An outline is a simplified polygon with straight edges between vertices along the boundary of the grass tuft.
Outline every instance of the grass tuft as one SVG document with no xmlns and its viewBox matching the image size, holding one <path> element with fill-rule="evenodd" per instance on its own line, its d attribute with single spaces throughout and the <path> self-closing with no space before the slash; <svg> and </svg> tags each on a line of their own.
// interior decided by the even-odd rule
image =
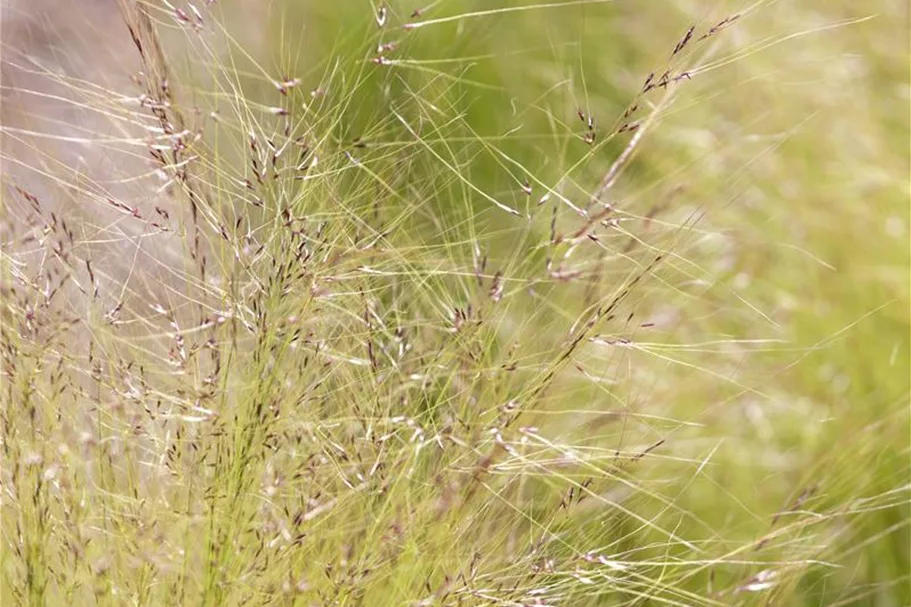
<svg viewBox="0 0 911 607">
<path fill-rule="evenodd" d="M 910 601 L 909 458 L 908 115 L 907 7 L 895 0 L 813 7 L 769 2 L 666 6 L 594 0 L 510 4 L 452 0 L 416 8 L 403 3 L 97 1 L 71 23 L 41 6 L 16 5 L 3 21 L 1 304 L 2 602 L 23 605 L 904 605 Z"/>
</svg>

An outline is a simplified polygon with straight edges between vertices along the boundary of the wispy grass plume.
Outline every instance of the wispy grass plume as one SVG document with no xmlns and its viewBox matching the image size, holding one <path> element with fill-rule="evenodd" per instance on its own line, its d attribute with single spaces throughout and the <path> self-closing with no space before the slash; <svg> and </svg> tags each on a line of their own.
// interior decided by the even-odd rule
<svg viewBox="0 0 911 607">
<path fill-rule="evenodd" d="M 7 40 L 42 31 L 45 41 L 3 46 L 2 389 L 2 601 L 26 605 L 590 605 L 905 604 L 909 598 L 907 180 L 907 115 L 899 116 L 898 33 L 871 9 L 734 3 L 656 8 L 623 1 L 370 3 L 246 3 L 119 0 L 87 8 L 85 29 L 57 30 L 43 18 L 4 21 Z M 882 14 L 908 15 L 898 2 L 878 0 Z"/>
</svg>

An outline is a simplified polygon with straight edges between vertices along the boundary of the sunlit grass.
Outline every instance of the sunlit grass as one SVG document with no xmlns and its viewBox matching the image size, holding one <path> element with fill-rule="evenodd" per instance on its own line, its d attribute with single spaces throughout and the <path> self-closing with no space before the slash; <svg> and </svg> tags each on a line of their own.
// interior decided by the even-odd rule
<svg viewBox="0 0 911 607">
<path fill-rule="evenodd" d="M 909 599 L 908 71 L 906 6 L 894 1 L 814 7 L 779 3 L 653 6 L 622 2 L 500 3 L 453 1 L 426 6 L 276 2 L 259 8 L 124 2 L 121 50 L 102 79 L 52 68 L 37 55 L 4 46 L 5 91 L 18 110 L 4 115 L 3 273 L 3 600 L 12 604 L 363 605 L 905 605 Z"/>
</svg>

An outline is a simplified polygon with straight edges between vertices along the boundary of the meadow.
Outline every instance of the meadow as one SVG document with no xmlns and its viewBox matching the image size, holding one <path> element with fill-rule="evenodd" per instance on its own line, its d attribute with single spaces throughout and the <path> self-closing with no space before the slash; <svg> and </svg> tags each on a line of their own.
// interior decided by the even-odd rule
<svg viewBox="0 0 911 607">
<path fill-rule="evenodd" d="M 64 0 L 5 6 L 2 42 L 2 202 L 0 215 L 2 605 L 399 605 L 420 606 L 869 605 L 902 607 L 911 603 L 911 352 L 909 238 L 909 7 L 901 0 L 638 2 L 626 0 L 368 2 Z"/>
</svg>

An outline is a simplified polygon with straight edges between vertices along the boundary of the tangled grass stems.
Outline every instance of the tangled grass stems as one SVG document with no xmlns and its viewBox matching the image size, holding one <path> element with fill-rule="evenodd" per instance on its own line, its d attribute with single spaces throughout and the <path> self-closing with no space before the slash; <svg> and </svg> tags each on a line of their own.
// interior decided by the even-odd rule
<svg viewBox="0 0 911 607">
<path fill-rule="evenodd" d="M 878 399 L 884 410 L 841 438 L 845 451 L 812 458 L 821 412 L 788 383 L 788 368 L 830 349 L 864 319 L 853 319 L 818 342 L 782 339 L 783 318 L 765 298 L 719 279 L 732 264 L 723 205 L 700 201 L 705 192 L 744 197 L 736 174 L 721 188 L 694 175 L 714 162 L 756 163 L 742 137 L 701 164 L 654 144 L 692 86 L 697 107 L 717 92 L 696 78 L 747 61 L 778 36 L 713 59 L 726 36 L 771 7 L 762 3 L 676 26 L 653 67 L 629 77 L 629 86 L 594 84 L 584 27 L 618 17 L 608 2 L 568 2 L 485 9 L 467 1 L 403 12 L 402 6 L 332 7 L 346 25 L 323 58 L 295 50 L 298 13 L 290 5 L 280 15 L 277 60 L 234 36 L 225 6 L 118 0 L 134 59 L 131 92 L 71 75 L 11 49 L 16 78 L 44 76 L 56 89 L 3 84 L 27 98 L 52 98 L 70 113 L 57 123 L 3 123 L 4 161 L 18 168 L 4 183 L 3 270 L 3 598 L 19 604 L 688 605 L 851 603 L 907 597 L 907 478 L 899 428 L 907 423 L 907 395 L 896 381 Z M 527 52 L 507 75 L 497 74 L 499 49 L 490 31 L 517 23 L 503 38 Z M 891 555 L 892 562 L 855 584 L 855 573 L 840 574 L 857 555 Z M 553 18 L 546 45 L 522 37 L 525 24 Z M 84 144 L 90 159 L 73 164 L 75 144 Z M 907 360 L 907 344 L 896 343 L 892 358 Z M 758 489 L 739 480 L 759 470 Z"/>
</svg>

